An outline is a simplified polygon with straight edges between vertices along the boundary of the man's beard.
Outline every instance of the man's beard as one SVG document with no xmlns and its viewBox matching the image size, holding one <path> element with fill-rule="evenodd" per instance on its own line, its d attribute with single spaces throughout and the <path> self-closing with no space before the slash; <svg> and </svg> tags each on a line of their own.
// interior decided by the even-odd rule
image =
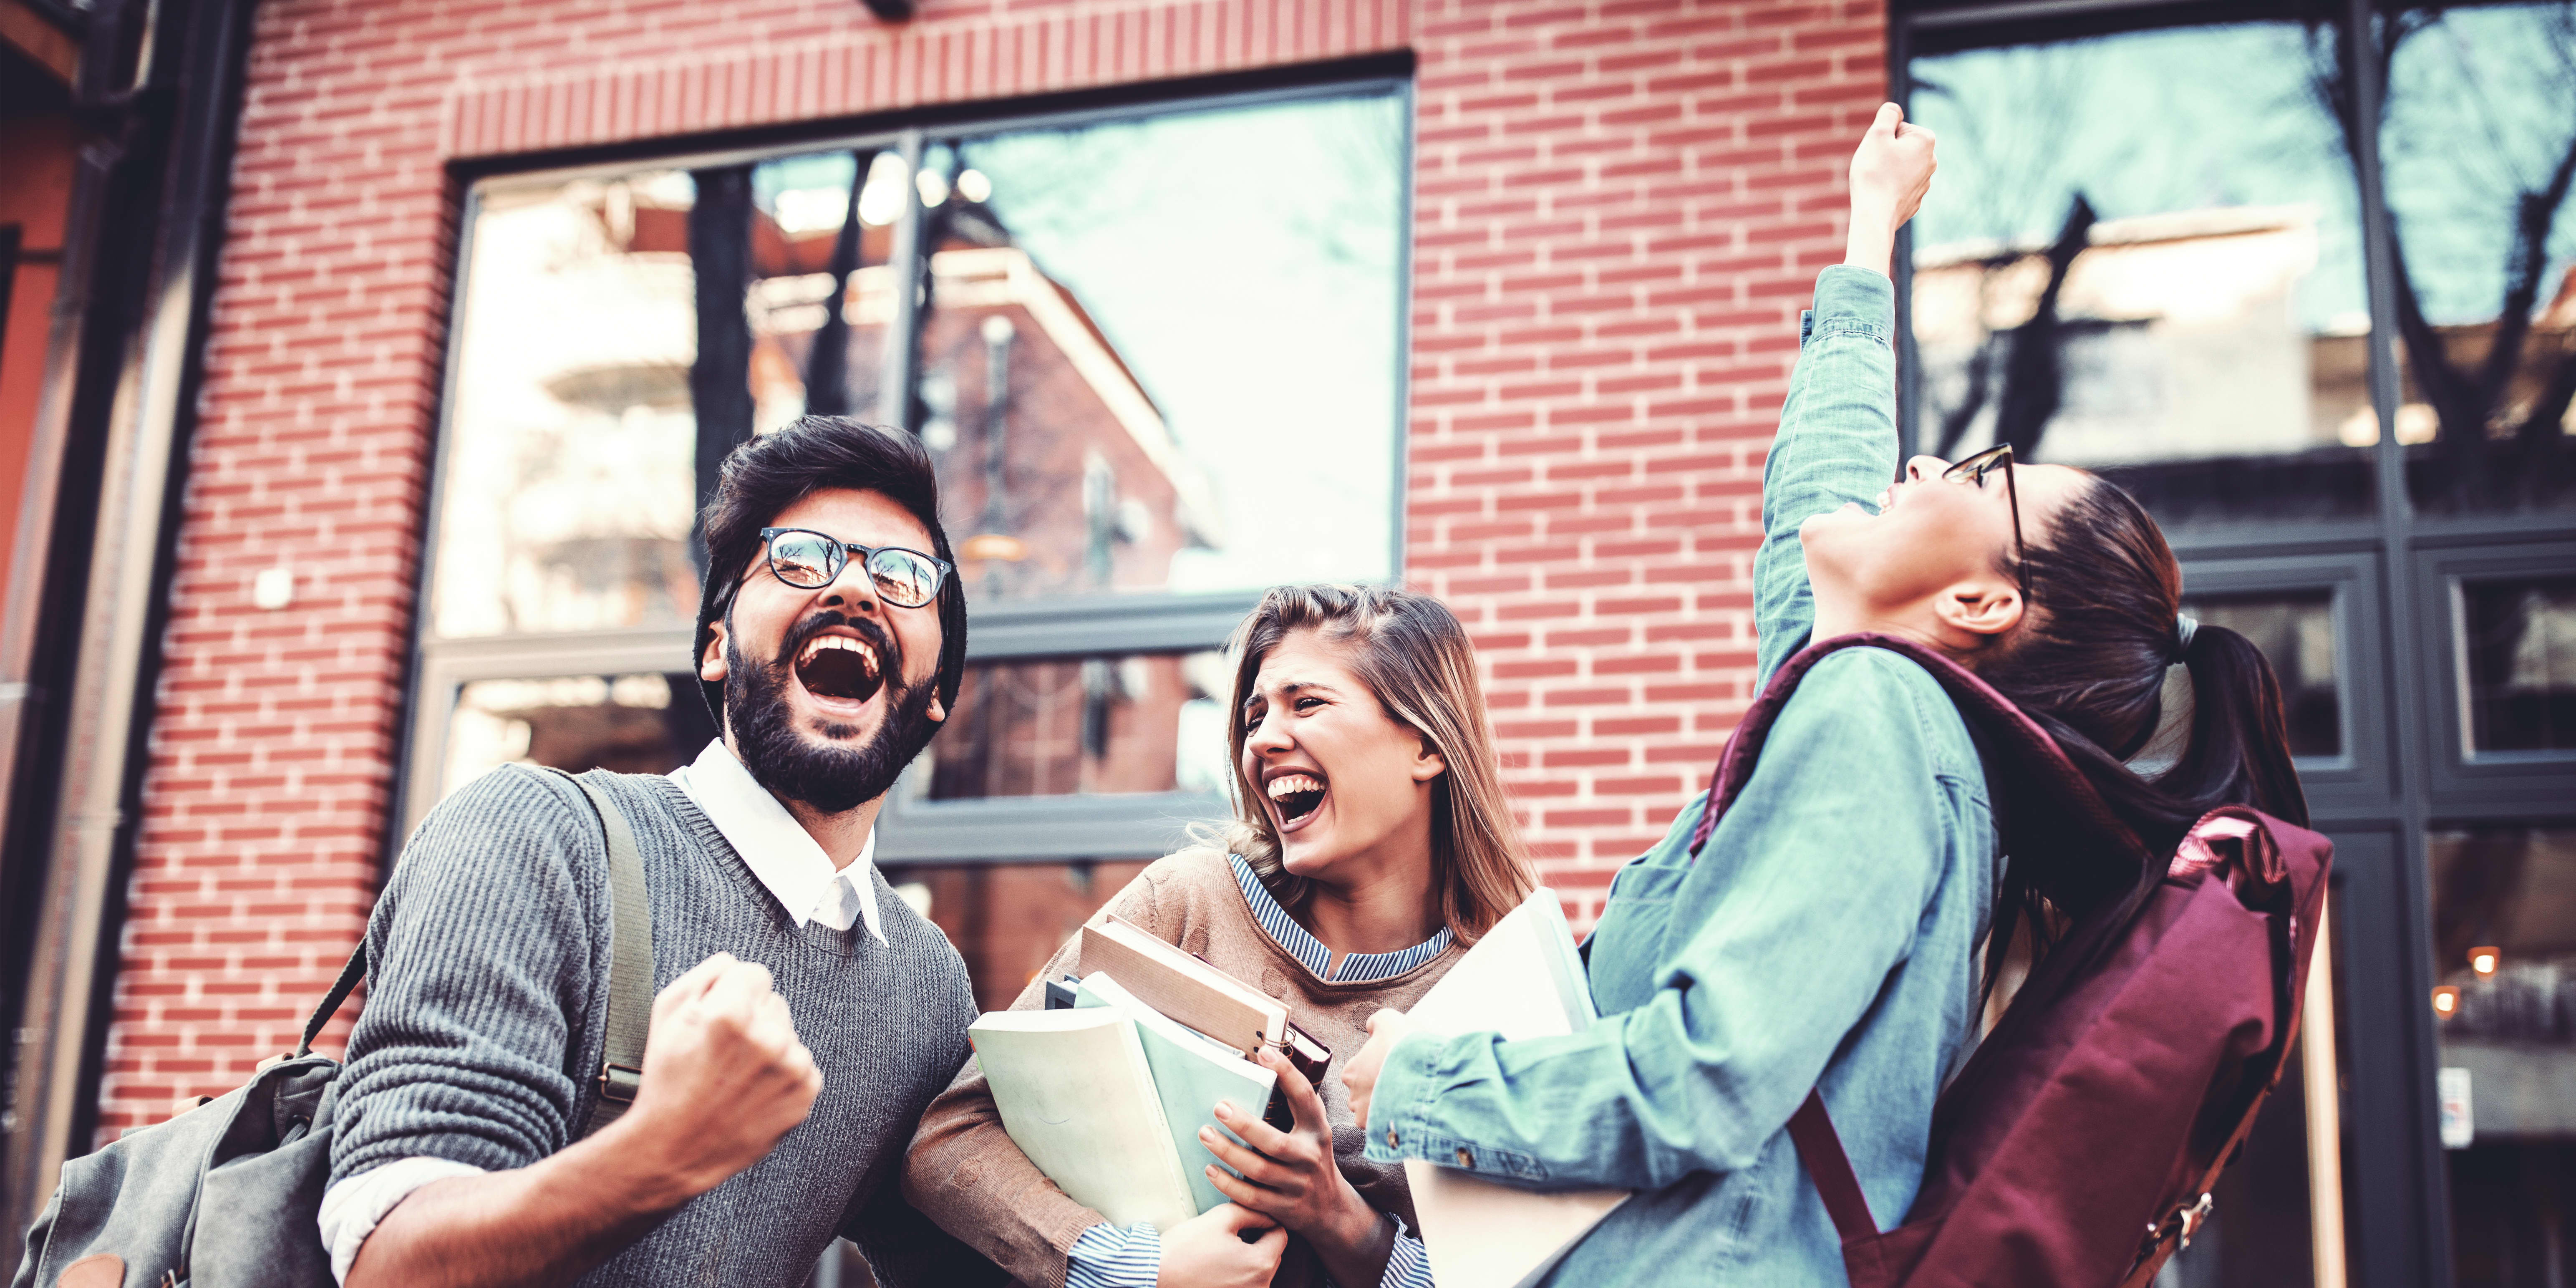
<svg viewBox="0 0 2576 1288">
<path fill-rule="evenodd" d="M 826 814 L 840 814 L 883 795 L 939 729 L 926 713 L 937 688 L 936 675 L 918 684 L 904 682 L 900 651 L 888 632 L 827 610 L 791 631 L 777 658 L 767 665 L 751 666 L 727 630 L 724 705 L 742 764 L 765 789 Z M 875 734 L 860 747 L 818 742 L 797 730 L 786 692 L 797 651 L 815 634 L 836 625 L 848 625 L 876 649 L 884 671 L 885 716 Z M 845 736 L 850 727 L 828 722 L 822 726 L 826 735 Z"/>
</svg>

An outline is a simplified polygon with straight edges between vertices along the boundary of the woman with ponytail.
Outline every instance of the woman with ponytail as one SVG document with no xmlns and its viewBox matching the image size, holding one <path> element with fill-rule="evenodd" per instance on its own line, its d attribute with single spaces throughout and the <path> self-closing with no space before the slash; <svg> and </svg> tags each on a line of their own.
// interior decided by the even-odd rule
<svg viewBox="0 0 2576 1288">
<path fill-rule="evenodd" d="M 1601 1022 L 1574 1036 L 1508 1042 L 1493 1033 L 1436 1038 L 1383 1011 L 1343 1075 L 1374 1159 L 1419 1159 L 1492 1171 L 1526 1185 L 1636 1190 L 1547 1272 L 1547 1284 L 1843 1284 L 1841 1241 L 1784 1128 L 1811 1088 L 1821 1091 L 1871 1212 L 1900 1218 L 1922 1184 L 1937 1095 L 1978 1034 L 1981 944 L 1991 966 L 2025 914 L 2081 916 L 2132 906 L 2161 874 L 2127 845 L 2005 856 L 1984 763 L 1965 720 L 1929 670 L 1893 647 L 1850 646 L 1814 659 L 1776 712 L 1751 773 L 1694 859 L 1690 843 L 1708 800 L 1688 804 L 1661 843 L 1619 872 L 1585 954 Z M 1886 104 L 1853 156 L 1848 256 L 1822 272 L 1764 477 L 1764 540 L 1754 564 L 1759 686 L 1813 641 L 1860 633 L 1899 637 L 1970 668 L 2052 735 L 2122 823 L 2164 855 L 2209 808 L 2237 803 L 2305 822 L 2271 670 L 2241 635 L 2179 617 L 2180 570 L 2156 525 L 2126 492 L 2080 469 L 2016 464 L 2005 447 L 1958 462 L 1896 459 L 1893 242 L 1932 179 L 1933 138 Z"/>
</svg>

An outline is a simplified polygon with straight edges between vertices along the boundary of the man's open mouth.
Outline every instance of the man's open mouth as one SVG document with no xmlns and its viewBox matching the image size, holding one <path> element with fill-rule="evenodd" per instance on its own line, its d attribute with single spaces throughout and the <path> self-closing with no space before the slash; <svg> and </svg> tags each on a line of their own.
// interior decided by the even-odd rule
<svg viewBox="0 0 2576 1288">
<path fill-rule="evenodd" d="M 1265 791 L 1278 813 L 1283 831 L 1295 831 L 1319 808 L 1326 795 L 1327 787 L 1319 778 L 1301 773 L 1292 773 L 1267 781 Z"/>
<path fill-rule="evenodd" d="M 793 666 L 798 679 L 809 692 L 819 697 L 863 703 L 875 696 L 885 683 L 876 648 L 863 639 L 840 635 L 819 635 L 808 641 L 798 652 Z"/>
</svg>

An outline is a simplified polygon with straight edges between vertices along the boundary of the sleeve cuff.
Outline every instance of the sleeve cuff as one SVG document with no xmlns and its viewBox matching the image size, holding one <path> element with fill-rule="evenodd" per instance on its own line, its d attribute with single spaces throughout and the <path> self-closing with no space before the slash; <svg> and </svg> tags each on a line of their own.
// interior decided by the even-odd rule
<svg viewBox="0 0 2576 1288">
<path fill-rule="evenodd" d="M 334 1281 L 342 1283 L 367 1237 L 391 1210 L 416 1190 L 431 1183 L 457 1176 L 482 1175 L 484 1168 L 426 1155 L 400 1159 L 329 1185 L 320 1203 L 317 1223 L 322 1244 L 329 1250 Z"/>
<path fill-rule="evenodd" d="M 1431 1141 L 1420 1108 L 1433 1101 L 1435 1068 L 1445 1039 L 1422 1032 L 1407 1036 L 1387 1053 L 1371 1096 L 1371 1120 L 1363 1156 L 1379 1162 L 1414 1160 L 1443 1161 L 1429 1151 Z"/>
<path fill-rule="evenodd" d="M 1829 265 L 1817 277 L 1813 309 L 1802 319 L 1801 344 L 1817 335 L 1841 333 L 1866 335 L 1891 344 L 1894 332 L 1894 283 L 1884 274 L 1847 265 Z"/>
<path fill-rule="evenodd" d="M 1155 1288 L 1160 1266 L 1160 1234 L 1152 1224 L 1140 1222 L 1123 1230 L 1104 1221 L 1086 1228 L 1069 1250 L 1065 1281 L 1067 1288 Z"/>
<path fill-rule="evenodd" d="M 1538 1156 L 1475 1138 L 1477 1127 L 1457 1122 L 1454 1096 L 1444 1107 L 1440 1092 L 1458 1085 L 1462 1068 L 1472 1061 L 1477 1046 L 1498 1040 L 1498 1034 L 1487 1032 L 1444 1038 L 1418 1033 L 1407 1037 L 1389 1052 L 1371 1099 L 1369 1134 L 1363 1156 L 1379 1162 L 1419 1161 L 1524 1183 L 1543 1184 L 1550 1180 L 1548 1169 Z"/>
<path fill-rule="evenodd" d="M 1397 1216 L 1398 1232 L 1386 1267 L 1381 1277 L 1379 1288 L 1434 1288 L 1434 1282 L 1425 1244 L 1409 1232 Z"/>
</svg>

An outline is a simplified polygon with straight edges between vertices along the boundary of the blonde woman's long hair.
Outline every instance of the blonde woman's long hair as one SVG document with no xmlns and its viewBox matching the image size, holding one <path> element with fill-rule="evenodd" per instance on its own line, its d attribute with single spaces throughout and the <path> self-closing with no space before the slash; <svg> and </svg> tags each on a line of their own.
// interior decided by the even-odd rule
<svg viewBox="0 0 2576 1288">
<path fill-rule="evenodd" d="M 1214 840 L 1249 863 L 1285 907 L 1298 908 L 1308 896 L 1308 883 L 1284 870 L 1279 837 L 1258 784 L 1245 778 L 1246 708 L 1264 659 L 1291 633 L 1307 629 L 1347 649 L 1350 668 L 1372 692 L 1390 718 L 1413 729 L 1441 756 L 1446 770 L 1434 781 L 1431 838 L 1434 878 L 1441 891 L 1444 920 L 1456 941 L 1471 944 L 1536 887 L 1529 858 L 1506 798 L 1471 644 L 1459 620 L 1435 598 L 1399 589 L 1351 585 L 1316 584 L 1272 588 L 1238 628 L 1229 646 L 1236 659 L 1236 678 L 1227 722 L 1234 818 Z"/>
</svg>

